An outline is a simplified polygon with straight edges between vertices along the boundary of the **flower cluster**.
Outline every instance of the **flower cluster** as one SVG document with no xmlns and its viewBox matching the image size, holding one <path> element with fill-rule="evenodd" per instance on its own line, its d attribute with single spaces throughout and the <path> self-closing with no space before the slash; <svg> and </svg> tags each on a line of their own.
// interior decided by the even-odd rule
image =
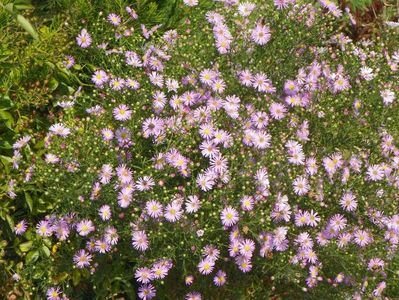
<svg viewBox="0 0 399 300">
<path fill-rule="evenodd" d="M 129 280 L 136 279 L 139 299 L 151 299 L 164 292 L 165 279 L 172 277 L 171 287 L 176 285 L 175 279 L 183 283 L 185 299 L 212 298 L 211 282 L 219 295 L 228 295 L 225 286 L 249 278 L 270 278 L 269 292 L 279 290 L 277 278 L 282 278 L 302 287 L 305 292 L 332 288 L 335 294 L 341 288 L 346 298 L 350 292 L 356 298 L 383 295 L 386 289 L 392 296 L 398 291 L 391 271 L 399 268 L 395 255 L 399 241 L 399 217 L 396 200 L 399 188 L 399 149 L 381 118 L 397 108 L 397 87 L 386 78 L 397 76 L 398 53 L 387 61 L 388 56 L 370 49 L 366 42 L 357 44 L 322 27 L 333 18 L 343 14 L 332 1 L 322 1 L 318 4 L 287 1 L 241 3 L 227 0 L 214 2 L 210 11 L 197 7 L 197 1 L 183 1 L 196 14 L 179 29 L 167 31 L 158 38 L 150 39 L 158 27 L 149 31 L 141 24 L 142 34 L 147 41 L 142 48 L 129 49 L 122 43 L 124 34 L 115 37 L 116 47 L 108 46 L 103 40 L 93 41 L 88 28 L 81 31 L 76 40 L 82 51 L 98 51 L 111 64 L 98 66 L 91 76 L 95 91 L 89 96 L 97 101 L 76 100 L 85 108 L 85 115 L 77 118 L 74 104 L 64 107 L 65 115 L 48 129 L 45 157 L 33 165 L 27 182 L 33 180 L 45 185 L 59 202 L 54 214 L 47 216 L 36 224 L 36 234 L 44 239 L 51 238 L 60 243 L 74 241 L 64 257 L 68 257 L 70 267 L 83 273 L 87 269 L 92 274 L 99 272 L 108 259 L 123 259 L 133 264 Z M 105 19 L 115 32 L 125 32 L 126 23 L 135 20 L 127 8 L 130 18 L 110 13 Z M 15 142 L 15 165 L 18 166 L 18 150 L 29 142 L 29 136 Z M 52 287 L 47 292 L 47 299 L 60 299 L 60 289 Z M 23 220 L 15 226 L 15 234 L 22 235 L 27 228 L 27 221 Z M 213 34 L 212 45 L 202 45 L 201 34 Z M 205 54 L 200 65 L 193 59 L 198 53 Z"/>
</svg>

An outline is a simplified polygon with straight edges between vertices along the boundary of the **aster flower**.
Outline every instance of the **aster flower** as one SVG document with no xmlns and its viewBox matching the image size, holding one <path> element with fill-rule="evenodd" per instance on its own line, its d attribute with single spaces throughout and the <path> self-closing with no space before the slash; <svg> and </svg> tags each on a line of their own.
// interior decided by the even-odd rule
<svg viewBox="0 0 399 300">
<path fill-rule="evenodd" d="M 138 282 L 143 283 L 148 283 L 153 280 L 153 274 L 151 270 L 151 269 L 143 267 L 144 268 L 140 268 L 135 271 L 135 277 Z"/>
<path fill-rule="evenodd" d="M 90 266 L 90 262 L 92 261 L 92 255 L 88 253 L 83 249 L 81 249 L 74 255 L 73 260 L 77 268 L 84 268 Z"/>
<path fill-rule="evenodd" d="M 241 256 L 237 256 L 235 259 L 235 261 L 239 268 L 243 273 L 247 273 L 251 271 L 252 267 L 252 264 L 250 260 L 246 258 Z"/>
<path fill-rule="evenodd" d="M 295 193 L 300 196 L 307 194 L 310 189 L 310 187 L 306 178 L 302 176 L 298 176 L 293 182 L 293 188 Z"/>
<path fill-rule="evenodd" d="M 354 239 L 354 242 L 361 247 L 364 247 L 370 243 L 371 243 L 372 239 L 371 235 L 366 231 L 364 230 L 359 230 L 356 230 L 353 235 Z"/>
<path fill-rule="evenodd" d="M 104 205 L 100 207 L 99 212 L 100 218 L 104 221 L 106 221 L 110 219 L 111 217 L 111 207 L 108 205 Z"/>
<path fill-rule="evenodd" d="M 155 287 L 151 284 L 144 284 L 140 286 L 138 290 L 138 295 L 140 299 L 145 300 L 149 300 L 155 297 L 156 296 L 156 292 Z"/>
<path fill-rule="evenodd" d="M 149 245 L 149 243 L 145 231 L 134 231 L 132 234 L 132 244 L 135 249 L 140 251 L 144 251 L 148 249 Z"/>
<path fill-rule="evenodd" d="M 254 9 L 255 9 L 256 5 L 254 3 L 246 2 L 244 3 L 240 3 L 238 6 L 238 12 L 241 16 L 245 17 L 249 16 Z"/>
<path fill-rule="evenodd" d="M 239 244 L 239 253 L 244 257 L 248 259 L 252 258 L 252 254 L 255 249 L 255 244 L 252 240 L 248 239 L 243 239 Z"/>
<path fill-rule="evenodd" d="M 269 27 L 260 23 L 258 23 L 252 31 L 251 34 L 251 38 L 256 44 L 261 45 L 265 45 L 270 39 L 271 38 L 270 29 Z"/>
<path fill-rule="evenodd" d="M 142 191 L 147 191 L 152 189 L 155 184 L 154 180 L 149 176 L 145 176 L 143 177 L 138 179 L 136 182 L 135 186 L 137 190 Z"/>
<path fill-rule="evenodd" d="M 200 202 L 199 197 L 194 195 L 195 196 L 189 196 L 186 202 L 185 201 L 186 211 L 188 213 L 193 213 L 197 212 L 200 208 Z"/>
<path fill-rule="evenodd" d="M 214 284 L 217 286 L 222 286 L 226 283 L 227 279 L 226 274 L 223 270 L 219 270 L 216 274 L 213 280 Z"/>
<path fill-rule="evenodd" d="M 101 169 L 100 176 L 99 174 L 100 182 L 103 184 L 108 184 L 110 181 L 112 177 L 113 173 L 112 166 L 109 164 L 104 164 Z"/>
<path fill-rule="evenodd" d="M 221 220 L 223 225 L 226 226 L 230 227 L 234 225 L 238 222 L 239 218 L 239 216 L 237 210 L 230 206 L 229 206 L 225 208 L 224 208 L 221 213 Z"/>
<path fill-rule="evenodd" d="M 62 137 L 66 137 L 67 136 L 71 133 L 70 129 L 65 126 L 65 125 L 61 123 L 56 123 L 58 124 L 53 124 L 49 129 L 52 133 L 58 135 Z"/>
<path fill-rule="evenodd" d="M 183 0 L 184 4 L 188 6 L 193 7 L 198 5 L 198 0 Z"/>
<path fill-rule="evenodd" d="M 25 135 L 25 136 L 17 140 L 13 145 L 13 149 L 20 149 L 24 147 L 31 139 L 31 136 L 27 135 Z"/>
<path fill-rule="evenodd" d="M 113 110 L 113 112 L 115 119 L 119 121 L 123 121 L 130 120 L 132 113 L 132 112 L 127 105 L 121 104 Z"/>
<path fill-rule="evenodd" d="M 383 260 L 377 257 L 369 260 L 368 265 L 368 269 L 374 272 L 383 270 L 385 264 Z"/>
<path fill-rule="evenodd" d="M 375 181 L 382 180 L 384 176 L 384 172 L 381 166 L 382 165 L 370 165 L 367 170 L 368 179 Z"/>
<path fill-rule="evenodd" d="M 82 29 L 78 36 L 77 36 L 76 40 L 78 45 L 82 48 L 86 48 L 90 46 L 92 42 L 91 36 L 90 35 L 86 29 Z"/>
<path fill-rule="evenodd" d="M 152 274 L 154 279 L 161 279 L 165 278 L 168 273 L 169 270 L 166 265 L 162 262 L 157 262 L 159 263 L 155 263 L 151 269 Z"/>
<path fill-rule="evenodd" d="M 110 80 L 109 83 L 110 88 L 115 91 L 121 91 L 125 85 L 125 80 L 121 78 L 114 78 Z"/>
<path fill-rule="evenodd" d="M 164 215 L 165 219 L 171 222 L 175 222 L 179 220 L 181 218 L 182 214 L 181 205 L 180 205 L 176 203 L 172 202 L 165 207 L 164 211 Z"/>
<path fill-rule="evenodd" d="M 213 270 L 215 264 L 213 260 L 206 258 L 202 260 L 201 260 L 199 264 L 198 265 L 198 269 L 201 274 L 206 275 L 210 274 Z"/>
<path fill-rule="evenodd" d="M 99 87 L 102 87 L 104 84 L 108 82 L 109 78 L 107 74 L 104 70 L 98 70 L 94 72 L 91 79 L 94 84 Z"/>
<path fill-rule="evenodd" d="M 129 184 L 132 180 L 132 172 L 125 164 L 118 166 L 116 170 L 116 175 L 117 173 L 118 178 L 122 184 Z"/>
<path fill-rule="evenodd" d="M 190 292 L 186 294 L 185 299 L 186 300 L 201 300 L 202 298 L 200 293 L 198 292 Z"/>
<path fill-rule="evenodd" d="M 95 228 L 93 222 L 90 220 L 86 220 L 88 219 L 80 221 L 76 225 L 76 229 L 80 236 L 86 236 L 95 230 Z"/>
<path fill-rule="evenodd" d="M 272 118 L 276 120 L 280 120 L 284 118 L 287 111 L 286 107 L 282 104 L 274 102 L 270 104 L 269 111 Z"/>
<path fill-rule="evenodd" d="M 385 105 L 389 105 L 393 103 L 395 99 L 395 93 L 392 91 L 388 89 L 387 89 L 380 91 L 380 94 L 383 99 L 384 106 Z"/>
<path fill-rule="evenodd" d="M 113 13 L 112 13 L 108 15 L 107 19 L 111 24 L 115 26 L 119 26 L 121 22 L 121 17 Z"/>
<path fill-rule="evenodd" d="M 360 76 L 367 81 L 371 81 L 375 76 L 374 72 L 373 74 L 373 69 L 370 68 L 365 66 L 360 69 Z"/>
<path fill-rule="evenodd" d="M 27 227 L 27 222 L 24 220 L 21 221 L 17 224 L 15 225 L 14 230 L 15 234 L 17 235 L 21 235 L 26 231 Z"/>
<path fill-rule="evenodd" d="M 355 195 L 354 195 L 350 192 L 346 193 L 345 193 L 340 200 L 340 204 L 343 209 L 350 212 L 356 210 L 357 206 L 357 203 Z"/>
<path fill-rule="evenodd" d="M 336 214 L 330 219 L 329 224 L 335 231 L 339 231 L 345 228 L 347 224 L 347 220 L 342 215 L 338 214 Z"/>
<path fill-rule="evenodd" d="M 68 69 L 72 68 L 75 64 L 75 59 L 74 57 L 70 55 L 66 55 L 65 58 L 65 60 L 63 62 L 64 66 Z"/>
<path fill-rule="evenodd" d="M 277 9 L 279 10 L 286 9 L 291 1 L 287 0 L 274 0 L 274 4 Z"/>
<path fill-rule="evenodd" d="M 196 181 L 198 186 L 202 189 L 200 190 L 206 191 L 204 192 L 211 190 L 215 182 L 214 182 L 213 178 L 210 177 L 205 175 L 206 174 L 199 174 Z"/>
<path fill-rule="evenodd" d="M 53 232 L 53 228 L 48 220 L 42 220 L 37 224 L 36 229 L 37 234 L 43 237 L 47 237 L 51 236 Z"/>
<path fill-rule="evenodd" d="M 62 293 L 59 287 L 52 287 L 48 289 L 46 293 L 47 300 L 61 300 L 61 295 Z"/>
<path fill-rule="evenodd" d="M 132 190 L 128 188 L 123 188 L 118 194 L 118 198 L 117 196 L 119 206 L 122 208 L 127 208 L 130 204 L 132 201 Z"/>
<path fill-rule="evenodd" d="M 146 203 L 146 211 L 148 215 L 154 218 L 157 218 L 163 215 L 163 209 L 162 204 L 155 200 L 151 200 Z"/>
</svg>

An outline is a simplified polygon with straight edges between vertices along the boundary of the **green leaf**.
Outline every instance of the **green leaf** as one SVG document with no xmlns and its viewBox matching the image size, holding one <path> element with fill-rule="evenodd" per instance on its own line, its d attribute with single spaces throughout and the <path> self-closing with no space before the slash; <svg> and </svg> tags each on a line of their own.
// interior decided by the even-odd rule
<svg viewBox="0 0 399 300">
<path fill-rule="evenodd" d="M 34 6 L 30 4 L 16 4 L 13 6 L 19 10 L 27 10 L 34 9 Z"/>
<path fill-rule="evenodd" d="M 37 40 L 38 39 L 38 35 L 36 31 L 29 21 L 24 17 L 22 15 L 18 14 L 16 18 L 17 21 L 20 25 L 22 27 L 35 39 Z"/>
<path fill-rule="evenodd" d="M 25 198 L 26 202 L 27 203 L 30 210 L 32 213 L 33 206 L 33 202 L 31 197 L 27 192 L 23 193 L 25 194 Z"/>
<path fill-rule="evenodd" d="M 72 274 L 72 279 L 74 287 L 75 286 L 79 284 L 81 276 L 80 271 L 75 269 Z"/>
<path fill-rule="evenodd" d="M 57 89 L 57 88 L 59 84 L 57 80 L 53 78 L 50 80 L 49 87 L 49 92 L 52 92 Z"/>
<path fill-rule="evenodd" d="M 48 247 L 44 245 L 41 247 L 41 249 L 46 257 L 49 257 L 50 255 L 50 251 Z"/>
<path fill-rule="evenodd" d="M 6 217 L 6 219 L 12 231 L 13 230 L 14 230 L 15 225 L 14 222 L 14 221 L 11 216 L 7 214 Z"/>
<path fill-rule="evenodd" d="M 19 245 L 19 249 L 23 252 L 28 252 L 31 248 L 33 244 L 32 240 L 27 242 L 22 243 Z"/>
<path fill-rule="evenodd" d="M 0 160 L 4 166 L 5 172 L 7 174 L 9 174 L 9 166 L 12 161 L 12 159 L 11 158 L 6 156 L 0 155 Z"/>
<path fill-rule="evenodd" d="M 6 120 L 5 123 L 5 124 L 8 128 L 12 130 L 12 126 L 13 126 L 15 122 L 10 112 L 4 110 L 0 110 L 0 119 Z"/>
<path fill-rule="evenodd" d="M 26 256 L 26 262 L 27 264 L 36 262 L 39 257 L 39 251 L 35 250 L 31 250 Z"/>
<path fill-rule="evenodd" d="M 9 3 L 3 6 L 5 10 L 7 10 L 9 13 L 14 14 L 13 3 Z"/>
</svg>

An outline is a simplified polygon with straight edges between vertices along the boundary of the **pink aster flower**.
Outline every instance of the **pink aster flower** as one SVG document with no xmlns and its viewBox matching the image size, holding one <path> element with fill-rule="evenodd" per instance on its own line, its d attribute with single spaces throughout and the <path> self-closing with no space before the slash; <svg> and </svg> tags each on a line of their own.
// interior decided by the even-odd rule
<svg viewBox="0 0 399 300">
<path fill-rule="evenodd" d="M 329 222 L 329 226 L 331 226 L 335 231 L 339 231 L 345 228 L 347 224 L 347 220 L 343 216 L 339 214 L 335 214 L 330 220 Z"/>
<path fill-rule="evenodd" d="M 190 7 L 193 7 L 198 5 L 198 0 L 183 0 L 184 4 Z"/>
<path fill-rule="evenodd" d="M 239 218 L 239 216 L 237 210 L 230 206 L 229 206 L 225 208 L 224 208 L 221 213 L 221 220 L 223 225 L 226 226 L 230 227 L 234 225 L 238 222 Z"/>
<path fill-rule="evenodd" d="M 368 179 L 375 181 L 382 180 L 384 176 L 384 171 L 381 165 L 370 165 L 367 170 Z"/>
<path fill-rule="evenodd" d="M 99 87 L 102 87 L 109 79 L 108 75 L 107 74 L 104 70 L 98 70 L 94 72 L 91 79 L 94 84 Z"/>
<path fill-rule="evenodd" d="M 62 123 L 58 123 L 50 126 L 49 130 L 54 134 L 58 135 L 62 137 L 66 137 L 67 136 L 71 133 L 70 129 L 63 124 Z"/>
<path fill-rule="evenodd" d="M 286 107 L 282 104 L 274 102 L 270 104 L 269 111 L 272 118 L 276 120 L 280 120 L 284 118 L 287 111 Z"/>
<path fill-rule="evenodd" d="M 201 294 L 199 292 L 193 291 L 195 292 L 190 292 L 186 294 L 185 299 L 186 300 L 202 300 Z"/>
<path fill-rule="evenodd" d="M 310 188 L 308 181 L 305 177 L 301 176 L 299 176 L 293 181 L 293 185 L 294 191 L 297 195 L 301 196 L 306 194 L 309 192 Z"/>
<path fill-rule="evenodd" d="M 90 266 L 90 262 L 92 261 L 92 255 L 87 252 L 83 249 L 81 249 L 74 255 L 73 260 L 77 268 L 83 268 L 89 266 Z"/>
<path fill-rule="evenodd" d="M 108 205 L 104 205 L 100 207 L 99 212 L 100 218 L 104 221 L 106 221 L 110 219 L 111 217 L 111 207 Z"/>
<path fill-rule="evenodd" d="M 146 211 L 148 215 L 154 218 L 157 218 L 163 215 L 163 209 L 162 204 L 155 200 L 151 200 L 146 203 Z"/>
<path fill-rule="evenodd" d="M 78 36 L 77 36 L 76 40 L 78 45 L 82 48 L 86 48 L 90 46 L 92 42 L 91 36 L 90 35 L 87 31 L 86 29 L 82 29 Z"/>
<path fill-rule="evenodd" d="M 36 229 L 37 234 L 38 234 L 43 237 L 48 237 L 52 235 L 53 233 L 53 228 L 48 220 L 42 220 L 37 224 Z"/>
<path fill-rule="evenodd" d="M 222 286 L 226 283 L 227 277 L 225 272 L 221 270 L 219 270 L 216 274 L 216 275 L 213 280 L 214 284 L 217 286 Z"/>
<path fill-rule="evenodd" d="M 364 230 L 359 230 L 356 230 L 353 235 L 354 237 L 354 242 L 361 247 L 364 247 L 370 243 L 371 243 L 372 239 L 371 235 L 366 231 Z"/>
<path fill-rule="evenodd" d="M 151 270 L 151 269 L 143 267 L 144 268 L 140 268 L 135 271 L 135 277 L 138 282 L 143 283 L 148 283 L 153 280 L 153 274 Z"/>
<path fill-rule="evenodd" d="M 26 231 L 27 227 L 27 222 L 24 220 L 21 221 L 17 224 L 15 225 L 14 230 L 15 234 L 17 235 L 21 235 Z"/>
<path fill-rule="evenodd" d="M 155 287 L 151 284 L 144 284 L 140 286 L 138 290 L 138 295 L 140 299 L 145 300 L 149 300 L 155 297 L 156 295 L 156 291 Z"/>
<path fill-rule="evenodd" d="M 340 206 L 345 210 L 350 212 L 356 210 L 357 206 L 357 203 L 355 195 L 354 195 L 350 192 L 346 193 L 345 193 L 340 200 Z"/>
<path fill-rule="evenodd" d="M 116 26 L 120 25 L 121 21 L 121 17 L 116 14 L 112 13 L 108 15 L 107 19 L 112 25 Z"/>
<path fill-rule="evenodd" d="M 95 230 L 95 228 L 92 221 L 85 219 L 87 220 L 83 220 L 77 223 L 76 228 L 76 229 L 81 236 L 86 236 Z"/>
<path fill-rule="evenodd" d="M 134 231 L 132 235 L 132 243 L 133 247 L 137 250 L 144 251 L 148 249 L 149 245 L 148 239 L 146 234 L 145 231 Z"/>
<path fill-rule="evenodd" d="M 193 213 L 197 212 L 200 208 L 200 200 L 198 196 L 194 195 L 195 196 L 190 196 L 188 197 L 186 203 L 185 201 L 186 211 L 188 213 Z"/>
<path fill-rule="evenodd" d="M 174 202 L 172 202 L 165 207 L 164 214 L 165 219 L 171 222 L 174 222 L 178 221 L 181 217 L 183 212 L 181 209 L 181 205 L 178 204 Z"/>
<path fill-rule="evenodd" d="M 48 289 L 46 293 L 47 300 L 61 300 L 61 295 L 62 293 L 59 287 L 52 287 Z"/>
<path fill-rule="evenodd" d="M 121 104 L 113 110 L 113 112 L 115 119 L 119 121 L 123 121 L 130 120 L 131 118 L 132 112 L 127 105 L 123 104 Z"/>
<path fill-rule="evenodd" d="M 22 148 L 31 140 L 31 136 L 27 135 L 17 140 L 13 145 L 13 149 L 18 149 Z"/>
<path fill-rule="evenodd" d="M 251 38 L 256 44 L 261 45 L 265 45 L 270 39 L 271 38 L 270 29 L 269 27 L 260 23 L 258 23 L 251 33 Z"/>
<path fill-rule="evenodd" d="M 198 265 L 198 269 L 201 274 L 206 275 L 210 274 L 213 270 L 215 264 L 214 260 L 213 260 L 206 258 L 202 260 L 201 260 L 199 264 Z"/>
</svg>

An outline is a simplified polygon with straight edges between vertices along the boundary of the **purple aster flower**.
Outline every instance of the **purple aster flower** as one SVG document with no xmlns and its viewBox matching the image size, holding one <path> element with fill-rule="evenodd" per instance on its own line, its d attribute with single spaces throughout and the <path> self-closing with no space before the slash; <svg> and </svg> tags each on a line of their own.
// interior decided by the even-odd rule
<svg viewBox="0 0 399 300">
<path fill-rule="evenodd" d="M 95 230 L 95 226 L 94 226 L 92 221 L 85 219 L 87 220 L 83 220 L 77 223 L 76 228 L 76 229 L 81 236 L 86 236 L 91 233 L 91 232 Z"/>
<path fill-rule="evenodd" d="M 112 25 L 116 26 L 120 25 L 121 21 L 121 17 L 114 13 L 112 13 L 108 15 L 107 19 Z"/>
<path fill-rule="evenodd" d="M 21 235 L 26 231 L 27 227 L 27 222 L 24 220 L 21 221 L 17 224 L 15 225 L 14 230 L 15 234 L 17 235 Z"/>
<path fill-rule="evenodd" d="M 149 300 L 155 297 L 156 293 L 156 291 L 153 285 L 151 284 L 144 284 L 139 287 L 138 294 L 139 298 L 143 300 Z"/>
<path fill-rule="evenodd" d="M 86 29 L 82 29 L 78 36 L 77 36 L 76 40 L 78 45 L 82 48 L 86 48 L 90 46 L 92 42 L 92 39 L 90 35 L 87 31 Z"/>
<path fill-rule="evenodd" d="M 130 120 L 132 113 L 132 112 L 127 105 L 123 104 L 121 104 L 113 110 L 113 113 L 116 120 L 121 121 L 125 121 Z"/>
<path fill-rule="evenodd" d="M 73 260 L 77 268 L 84 268 L 90 266 L 90 262 L 92 261 L 92 255 L 87 252 L 83 249 L 81 249 L 74 255 Z"/>
<path fill-rule="evenodd" d="M 59 287 L 52 287 L 48 289 L 46 293 L 47 299 L 48 300 L 61 300 L 61 295 L 62 293 Z"/>
</svg>

